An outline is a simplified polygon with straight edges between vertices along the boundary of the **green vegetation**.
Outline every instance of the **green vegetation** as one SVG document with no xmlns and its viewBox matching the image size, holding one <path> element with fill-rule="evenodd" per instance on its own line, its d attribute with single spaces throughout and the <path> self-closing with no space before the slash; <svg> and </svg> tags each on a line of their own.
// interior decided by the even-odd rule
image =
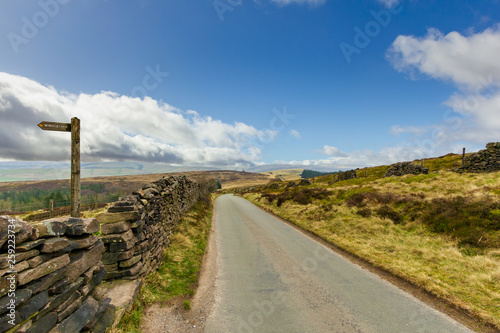
<svg viewBox="0 0 500 333">
<path fill-rule="evenodd" d="M 124 316 L 116 332 L 141 332 L 140 325 L 143 309 L 154 303 L 164 304 L 180 300 L 184 310 L 190 310 L 191 304 L 189 298 L 194 295 L 197 285 L 198 275 L 204 253 L 207 245 L 211 223 L 212 209 L 211 203 L 200 201 L 188 212 L 183 216 L 172 237 L 170 246 L 166 249 L 164 262 L 157 272 L 150 274 L 145 280 L 139 296 L 131 313 Z"/>
<path fill-rule="evenodd" d="M 300 177 L 305 179 L 310 178 L 328 175 L 339 173 L 341 171 L 331 172 L 322 172 L 311 170 L 306 169 L 301 173 Z"/>
<path fill-rule="evenodd" d="M 427 162 L 432 168 L 444 168 L 437 172 L 426 175 L 409 175 L 398 177 L 382 178 L 387 166 L 368 169 L 368 177 L 364 179 L 364 170 L 358 170 L 358 179 L 330 183 L 330 176 L 319 177 L 312 186 L 285 188 L 255 187 L 253 191 L 242 192 L 244 197 L 301 227 L 338 246 L 466 310 L 482 320 L 500 327 L 500 227 L 500 172 L 485 174 L 460 174 L 444 170 L 451 165 L 456 166 L 457 156 L 447 156 Z"/>
<path fill-rule="evenodd" d="M 0 192 L 0 210 L 21 211 L 31 211 L 49 208 L 49 203 L 52 199 L 55 208 L 67 206 L 70 204 L 70 187 L 63 187 L 59 188 L 46 190 L 37 188 L 33 188 L 28 190 L 15 191 L 15 190 Z M 112 193 L 105 192 L 105 185 L 100 183 L 92 183 L 81 186 L 82 196 L 82 204 L 93 203 L 95 199 L 95 194 L 103 194 L 107 196 L 109 201 L 116 201 L 121 194 L 121 192 Z"/>
</svg>

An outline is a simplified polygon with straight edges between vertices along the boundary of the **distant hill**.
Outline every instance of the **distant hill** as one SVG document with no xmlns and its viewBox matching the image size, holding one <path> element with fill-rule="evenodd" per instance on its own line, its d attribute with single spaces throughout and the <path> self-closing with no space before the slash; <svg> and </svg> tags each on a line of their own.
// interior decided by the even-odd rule
<svg viewBox="0 0 500 333">
<path fill-rule="evenodd" d="M 81 168 L 81 174 L 82 178 L 110 176 L 138 175 L 164 173 L 192 171 L 202 171 L 217 170 L 216 168 L 192 166 L 174 166 L 166 164 L 156 163 L 128 162 L 101 162 L 99 163 L 82 163 Z M 41 180 L 61 180 L 70 178 L 70 162 L 0 162 L 0 182 Z"/>
</svg>

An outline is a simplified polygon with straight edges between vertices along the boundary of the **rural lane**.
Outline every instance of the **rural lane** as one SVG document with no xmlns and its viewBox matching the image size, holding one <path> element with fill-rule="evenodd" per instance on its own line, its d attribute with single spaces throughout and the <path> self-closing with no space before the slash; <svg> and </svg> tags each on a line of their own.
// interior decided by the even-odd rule
<svg viewBox="0 0 500 333">
<path fill-rule="evenodd" d="M 215 201 L 215 238 L 217 250 L 217 270 L 215 284 L 214 306 L 206 321 L 204 333 L 270 332 L 304 333 L 331 332 L 454 332 L 472 332 L 467 328 L 375 275 L 363 269 L 283 222 L 261 210 L 246 200 L 232 195 L 222 195 Z"/>
</svg>

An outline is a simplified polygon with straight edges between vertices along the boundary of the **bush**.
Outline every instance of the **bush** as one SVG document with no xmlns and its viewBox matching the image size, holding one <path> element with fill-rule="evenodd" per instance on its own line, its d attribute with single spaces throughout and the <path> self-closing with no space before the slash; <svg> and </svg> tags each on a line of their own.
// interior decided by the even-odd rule
<svg viewBox="0 0 500 333">
<path fill-rule="evenodd" d="M 401 215 L 390 207 L 386 205 L 382 206 L 377 209 L 377 215 L 382 218 L 387 218 L 391 220 L 396 224 L 400 224 L 403 220 Z"/>
<path fill-rule="evenodd" d="M 441 198 L 432 200 L 424 209 L 421 219 L 422 222 L 430 227 L 432 231 L 440 233 L 447 233 L 457 238 L 461 246 L 470 245 L 480 247 L 497 247 L 498 237 L 492 237 L 491 235 L 500 229 L 500 203 L 489 201 L 476 201 L 460 196 L 452 198 Z"/>
<path fill-rule="evenodd" d="M 361 208 L 363 209 L 359 209 L 356 213 L 361 216 L 365 218 L 370 217 L 372 213 L 371 209 L 367 208 Z"/>
</svg>

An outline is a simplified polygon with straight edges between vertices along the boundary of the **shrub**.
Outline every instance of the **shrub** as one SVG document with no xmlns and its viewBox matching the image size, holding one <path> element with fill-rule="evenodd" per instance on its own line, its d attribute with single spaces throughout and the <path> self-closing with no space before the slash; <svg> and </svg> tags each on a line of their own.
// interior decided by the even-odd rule
<svg viewBox="0 0 500 333">
<path fill-rule="evenodd" d="M 424 209 L 421 219 L 422 222 L 430 227 L 432 231 L 436 232 L 449 234 L 457 238 L 461 246 L 470 245 L 480 247 L 491 247 L 498 246 L 496 237 L 489 236 L 494 232 L 500 230 L 500 203 L 485 200 L 481 201 L 476 201 L 460 196 L 450 198 L 440 198 L 432 200 Z"/>
<path fill-rule="evenodd" d="M 400 224 L 403 220 L 401 215 L 390 207 L 386 205 L 383 205 L 377 209 L 377 215 L 381 217 L 382 218 L 387 218 L 391 220 L 396 224 Z"/>
<path fill-rule="evenodd" d="M 363 209 L 359 209 L 356 213 L 361 216 L 366 218 L 371 216 L 372 212 L 371 209 L 367 208 L 361 208 Z"/>
</svg>

